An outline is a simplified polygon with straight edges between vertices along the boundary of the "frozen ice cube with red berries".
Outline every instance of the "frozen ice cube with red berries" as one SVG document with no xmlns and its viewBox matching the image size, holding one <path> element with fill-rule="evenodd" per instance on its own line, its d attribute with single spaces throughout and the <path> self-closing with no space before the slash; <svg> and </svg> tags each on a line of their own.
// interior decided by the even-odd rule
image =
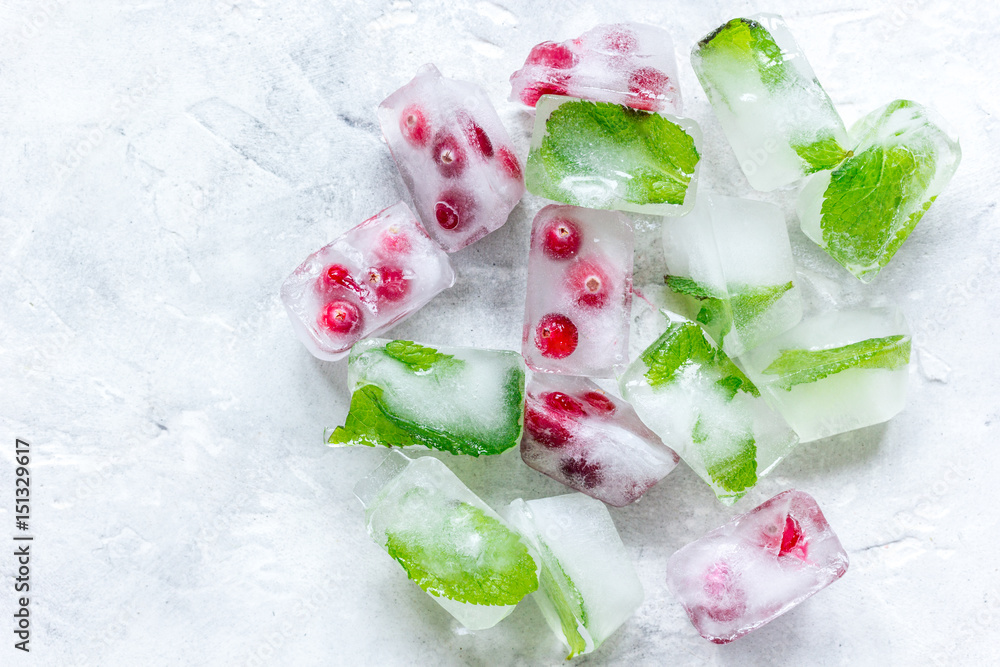
<svg viewBox="0 0 1000 667">
<path fill-rule="evenodd" d="M 445 78 L 433 64 L 422 67 L 411 81 L 393 93 L 378 106 L 378 119 L 394 159 L 411 194 L 416 211 L 433 238 L 448 252 L 455 252 L 502 226 L 524 192 L 523 172 L 507 132 L 484 91 L 472 83 Z"/>
<path fill-rule="evenodd" d="M 314 356 L 326 360 L 335 360 L 344 356 L 356 341 L 386 331 L 454 283 L 455 275 L 447 254 L 434 243 L 407 205 L 400 202 L 358 225 L 311 255 L 286 279 L 281 288 L 281 297 L 298 337 Z"/>
<path fill-rule="evenodd" d="M 599 25 L 577 38 L 558 43 L 549 41 L 538 44 L 530 52 L 523 67 L 510 77 L 512 88 L 510 99 L 534 107 L 542 95 L 553 94 L 624 105 L 647 111 L 658 111 L 680 114 L 682 106 L 674 49 L 669 33 L 658 27 L 634 23 L 620 23 L 611 25 Z"/>
<path fill-rule="evenodd" d="M 786 612 L 843 576 L 848 567 L 848 556 L 814 499 L 804 492 L 789 489 L 679 550 L 667 561 L 667 582 L 673 594 L 681 603 L 701 636 L 716 644 L 728 643 L 760 627 Z"/>
<path fill-rule="evenodd" d="M 627 364 L 628 330 L 631 302 L 634 234 L 629 223 L 619 212 L 593 210 L 570 206 L 550 205 L 542 209 L 533 220 L 528 266 L 528 289 L 522 347 L 522 353 L 529 367 L 536 371 L 593 377 L 609 377 Z"/>
<path fill-rule="evenodd" d="M 642 423 L 633 408 L 623 400 L 607 394 L 587 378 L 536 373 L 528 382 L 524 429 L 520 451 L 525 464 L 576 490 L 616 507 L 622 507 L 634 501 L 674 469 L 679 461 L 678 455 L 664 444 L 657 435 Z"/>
</svg>

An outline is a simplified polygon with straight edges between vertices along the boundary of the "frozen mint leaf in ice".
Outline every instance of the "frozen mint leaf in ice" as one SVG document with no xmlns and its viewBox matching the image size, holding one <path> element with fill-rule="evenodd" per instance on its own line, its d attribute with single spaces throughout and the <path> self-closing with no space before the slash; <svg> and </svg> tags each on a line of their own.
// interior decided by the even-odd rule
<svg viewBox="0 0 1000 667">
<path fill-rule="evenodd" d="M 741 433 L 722 446 L 719 437 L 711 438 L 703 421 L 700 417 L 696 422 L 692 435 L 692 440 L 701 447 L 701 452 L 709 479 L 732 495 L 719 497 L 742 497 L 747 489 L 752 487 L 758 482 L 757 469 L 757 447 L 751 432 Z"/>
<path fill-rule="evenodd" d="M 827 135 L 822 138 L 804 143 L 791 143 L 791 147 L 808 167 L 804 173 L 811 173 L 822 170 L 833 169 L 845 159 L 853 155 L 850 151 L 846 151 L 832 135 Z"/>
<path fill-rule="evenodd" d="M 740 286 L 731 288 L 730 302 L 735 326 L 739 329 L 749 326 L 752 322 L 759 318 L 787 292 L 793 288 L 793 281 L 779 285 L 762 287 Z"/>
<path fill-rule="evenodd" d="M 700 41 L 697 48 L 703 58 L 716 57 L 751 64 L 756 68 L 763 83 L 770 88 L 778 87 L 787 81 L 789 77 L 781 49 L 767 29 L 755 20 L 743 18 L 734 18 Z"/>
<path fill-rule="evenodd" d="M 762 373 L 779 376 L 777 386 L 787 391 L 797 385 L 815 382 L 834 374 L 854 368 L 895 370 L 909 363 L 911 348 L 910 338 L 901 334 L 879 338 L 872 338 L 836 348 L 817 350 L 794 349 L 784 350 Z"/>
<path fill-rule="evenodd" d="M 714 352 L 698 326 L 689 322 L 672 322 L 662 336 L 642 353 L 642 360 L 648 367 L 645 376 L 650 386 L 655 388 L 669 383 L 679 369 L 690 362 L 703 363 L 712 360 Z"/>
<path fill-rule="evenodd" d="M 452 355 L 443 354 L 432 348 L 409 341 L 401 340 L 393 340 L 386 344 L 385 349 L 386 354 L 409 367 L 416 372 L 429 371 L 435 364 L 454 359 Z"/>
<path fill-rule="evenodd" d="M 699 299 L 721 299 L 726 296 L 717 292 L 710 287 L 704 284 L 687 277 L 670 275 L 666 275 L 664 278 L 665 283 L 672 291 Z"/>
<path fill-rule="evenodd" d="M 569 659 L 585 652 L 587 648 L 586 640 L 579 631 L 579 625 L 587 625 L 587 615 L 582 596 L 579 591 L 546 544 L 541 543 L 540 547 L 544 552 L 539 578 L 539 587 L 552 604 L 558 617 L 563 634 L 570 647 Z"/>
</svg>

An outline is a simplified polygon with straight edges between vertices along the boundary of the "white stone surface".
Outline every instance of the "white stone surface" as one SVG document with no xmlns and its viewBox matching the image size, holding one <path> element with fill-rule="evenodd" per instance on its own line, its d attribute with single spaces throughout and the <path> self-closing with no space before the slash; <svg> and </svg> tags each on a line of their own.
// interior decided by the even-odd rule
<svg viewBox="0 0 1000 667">
<path fill-rule="evenodd" d="M 382 457 L 381 451 L 327 449 L 320 436 L 347 413 L 346 362 L 320 363 L 296 340 L 278 299 L 279 284 L 304 256 L 406 194 L 377 128 L 375 106 L 431 60 L 448 76 L 479 81 L 496 105 L 523 159 L 527 151 L 531 117 L 508 98 L 508 78 L 536 42 L 571 38 L 604 21 L 637 20 L 665 26 L 677 44 L 686 112 L 704 129 L 706 154 L 700 177 L 705 190 L 766 200 L 784 208 L 808 309 L 895 304 L 903 309 L 915 333 L 908 409 L 888 424 L 802 446 L 735 507 L 723 509 L 705 484 L 683 465 L 633 506 L 610 510 L 648 595 L 639 612 L 597 651 L 576 664 L 807 664 L 811 665 L 988 664 L 1000 639 L 1000 574 L 997 570 L 1000 360 L 995 343 L 998 239 L 998 5 L 954 2 L 731 2 L 544 5 L 523 0 L 442 2 L 223 0 L 217 2 L 9 0 L 0 6 L 0 539 L 11 545 L 14 437 L 33 444 L 32 654 L 13 650 L 13 548 L 0 548 L 0 664 L 73 665 L 425 665 L 564 664 L 562 652 L 533 604 L 524 604 L 491 631 L 464 633 L 365 534 L 362 509 L 350 490 Z M 936 108 L 960 134 L 965 158 L 953 181 L 875 282 L 863 286 L 802 235 L 794 215 L 795 191 L 751 192 L 691 70 L 686 52 L 694 41 L 734 15 L 765 10 L 782 13 L 847 124 L 894 98 L 912 98 Z M 841 581 L 753 634 L 722 648 L 700 639 L 665 586 L 664 563 L 674 550 L 789 486 L 814 495 L 849 553 L 852 567 Z M 439 344 L 519 348 L 530 220 L 544 202 L 528 194 L 504 228 L 453 256 L 459 281 L 393 333 Z M 521 464 L 516 450 L 489 460 L 442 458 L 492 506 L 566 492 L 564 487 Z M 637 235 L 637 285 L 663 280 L 658 230 L 647 218 Z"/>
</svg>

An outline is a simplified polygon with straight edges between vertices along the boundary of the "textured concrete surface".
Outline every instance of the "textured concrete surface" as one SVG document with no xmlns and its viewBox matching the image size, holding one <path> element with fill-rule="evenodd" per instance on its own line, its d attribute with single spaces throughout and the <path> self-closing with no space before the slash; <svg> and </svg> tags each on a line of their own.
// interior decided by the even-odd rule
<svg viewBox="0 0 1000 667">
<path fill-rule="evenodd" d="M 800 447 L 746 499 L 726 510 L 684 465 L 638 503 L 612 513 L 648 594 L 638 613 L 597 652 L 578 664 L 981 664 L 995 660 L 1000 621 L 998 558 L 998 356 L 996 352 L 998 107 L 996 5 L 940 2 L 689 3 L 373 2 L 222 0 L 218 2 L 13 0 L 0 4 L 0 541 L 13 535 L 14 438 L 32 443 L 32 654 L 13 650 L 13 548 L 0 551 L 0 664 L 76 665 L 243 664 L 563 664 L 560 648 L 530 600 L 494 630 L 463 632 L 368 539 L 352 487 L 382 456 L 382 452 L 327 449 L 320 434 L 347 413 L 346 364 L 317 362 L 295 338 L 277 297 L 281 280 L 309 253 L 358 222 L 407 195 L 376 125 L 374 107 L 425 62 L 435 62 L 447 76 L 478 81 L 493 99 L 523 158 L 531 119 L 507 98 L 507 78 L 539 40 L 572 38 L 598 23 L 632 18 L 669 28 L 677 45 L 686 110 L 706 132 L 703 187 L 783 206 L 810 311 L 870 303 L 902 306 L 915 333 L 908 408 L 890 423 Z M 869 287 L 858 283 L 801 234 L 794 216 L 795 189 L 766 194 L 750 191 L 693 75 L 686 53 L 695 40 L 732 16 L 766 10 L 783 13 L 848 124 L 895 97 L 933 105 L 958 129 L 965 156 L 957 176 L 889 266 Z M 846 578 L 771 624 L 730 646 L 716 647 L 699 638 L 664 585 L 664 561 L 678 547 L 789 486 L 814 494 L 851 555 Z M 528 195 L 501 230 L 454 256 L 459 281 L 393 333 L 432 343 L 518 348 L 524 295 L 527 229 L 542 200 Z M 494 504 L 564 492 L 509 453 L 488 461 L 442 457 L 483 498 Z M 640 220 L 637 284 L 653 282 L 662 271 L 654 220 Z"/>
</svg>

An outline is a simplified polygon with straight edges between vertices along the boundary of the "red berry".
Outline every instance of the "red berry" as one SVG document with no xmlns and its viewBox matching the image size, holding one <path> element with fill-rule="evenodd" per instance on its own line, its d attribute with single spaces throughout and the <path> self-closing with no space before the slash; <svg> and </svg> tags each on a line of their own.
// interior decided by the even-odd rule
<svg viewBox="0 0 1000 667">
<path fill-rule="evenodd" d="M 376 253 L 385 258 L 397 258 L 409 255 L 412 250 L 412 246 L 410 238 L 404 231 L 393 225 L 380 234 L 376 242 L 375 249 Z"/>
<path fill-rule="evenodd" d="M 575 297 L 577 305 L 588 308 L 601 308 L 606 305 L 610 297 L 610 282 L 606 272 L 595 261 L 578 261 L 567 272 L 566 282 L 571 294 Z"/>
<path fill-rule="evenodd" d="M 636 97 L 630 101 L 630 106 L 640 109 L 651 111 L 655 109 L 657 101 L 661 95 L 665 94 L 670 82 L 669 77 L 662 72 L 653 68 L 645 67 L 636 70 L 630 75 L 629 84 L 629 90 Z"/>
<path fill-rule="evenodd" d="M 503 171 L 510 177 L 516 180 L 522 180 L 522 172 L 520 164 L 517 158 L 511 149 L 507 147 L 500 147 L 497 152 L 497 157 Z"/>
<path fill-rule="evenodd" d="M 536 327 L 535 338 L 535 344 L 544 357 L 556 359 L 566 358 L 574 352 L 578 344 L 578 333 L 576 325 L 565 315 L 555 313 L 551 313 L 544 316 Z"/>
<path fill-rule="evenodd" d="M 566 84 L 568 77 L 562 76 L 554 76 L 548 81 L 540 81 L 532 86 L 525 87 L 521 93 L 521 101 L 527 105 L 534 107 L 542 95 L 568 95 L 568 88 Z"/>
<path fill-rule="evenodd" d="M 328 303 L 322 308 L 317 323 L 323 328 L 338 335 L 346 335 L 354 333 L 360 329 L 362 321 L 361 313 L 358 307 L 349 301 L 341 300 L 335 300 Z"/>
<path fill-rule="evenodd" d="M 443 229 L 452 230 L 465 226 L 472 216 L 473 206 L 472 200 L 464 191 L 457 189 L 450 189 L 440 195 L 435 205 L 435 219 Z"/>
<path fill-rule="evenodd" d="M 465 118 L 462 124 L 469 144 L 484 157 L 488 158 L 493 156 L 494 150 L 491 140 L 482 127 L 470 118 Z"/>
<path fill-rule="evenodd" d="M 419 105 L 413 104 L 405 108 L 400 117 L 400 131 L 405 140 L 411 144 L 417 146 L 426 146 L 430 137 L 430 128 L 424 112 Z"/>
<path fill-rule="evenodd" d="M 560 468 L 561 472 L 572 480 L 577 484 L 581 484 L 586 488 L 591 489 L 600 484 L 603 480 L 603 474 L 599 464 L 589 462 L 583 457 L 564 458 L 561 462 Z"/>
<path fill-rule="evenodd" d="M 603 414 L 609 415 L 614 414 L 617 408 L 613 400 L 608 397 L 603 393 L 595 391 L 591 391 L 583 395 L 583 400 Z"/>
<path fill-rule="evenodd" d="M 717 562 L 708 569 L 704 575 L 704 584 L 703 588 L 708 597 L 712 600 L 712 604 L 706 606 L 700 605 L 693 610 L 697 616 L 705 615 L 714 620 L 721 623 L 731 622 L 746 613 L 746 595 L 743 590 L 735 586 L 734 576 L 727 564 L 723 562 Z"/>
<path fill-rule="evenodd" d="M 795 555 L 803 559 L 806 557 L 807 549 L 806 539 L 799 524 L 795 519 L 788 515 L 786 519 L 782 540 L 778 556 Z"/>
<path fill-rule="evenodd" d="M 550 42 L 544 42 L 533 47 L 526 61 L 526 64 L 535 64 L 557 69 L 568 69 L 573 67 L 577 61 L 575 54 L 567 47 L 561 44 Z"/>
<path fill-rule="evenodd" d="M 543 397 L 547 406 L 553 410 L 568 415 L 584 416 L 586 414 L 581 403 L 574 398 L 562 392 L 547 392 Z"/>
<path fill-rule="evenodd" d="M 325 268 L 318 278 L 316 284 L 317 291 L 324 294 L 329 294 L 345 288 L 352 291 L 360 296 L 364 292 L 350 274 L 349 269 L 343 265 L 339 264 L 332 264 Z"/>
<path fill-rule="evenodd" d="M 567 218 L 556 217 L 550 220 L 543 231 L 543 251 L 546 256 L 552 259 L 568 259 L 576 255 L 582 244 L 583 236 L 577 223 Z"/>
<path fill-rule="evenodd" d="M 464 151 L 455 136 L 446 134 L 437 137 L 432 148 L 433 158 L 441 174 L 448 178 L 453 178 L 458 176 L 464 171 L 466 160 Z"/>
<path fill-rule="evenodd" d="M 524 426 L 528 434 L 541 445 L 552 449 L 563 447 L 568 443 L 572 436 L 566 425 L 552 415 L 530 406 L 526 406 Z"/>
<path fill-rule="evenodd" d="M 409 292 L 409 282 L 406 278 L 402 269 L 392 266 L 382 266 L 369 269 L 368 274 L 368 280 L 378 299 L 390 302 L 397 302 L 405 298 Z"/>
<path fill-rule="evenodd" d="M 632 52 L 638 45 L 638 41 L 635 33 L 623 26 L 613 26 L 604 39 L 604 46 L 609 50 L 622 54 L 627 54 Z"/>
</svg>

